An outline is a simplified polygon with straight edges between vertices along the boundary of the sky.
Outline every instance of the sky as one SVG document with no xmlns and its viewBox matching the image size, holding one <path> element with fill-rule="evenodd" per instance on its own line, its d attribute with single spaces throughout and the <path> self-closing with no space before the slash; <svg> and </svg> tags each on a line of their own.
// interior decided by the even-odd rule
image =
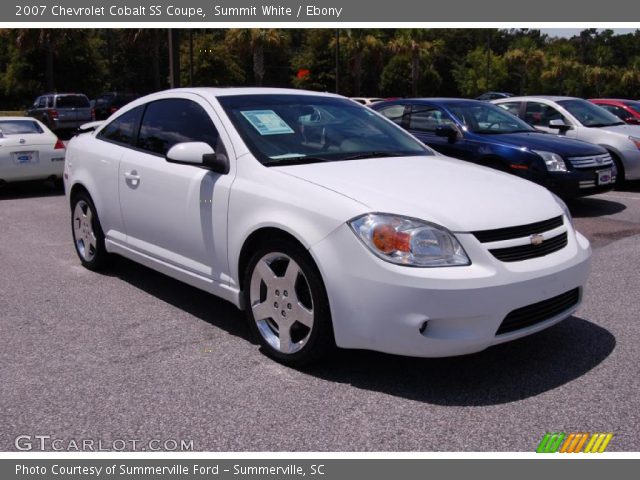
<svg viewBox="0 0 640 480">
<path fill-rule="evenodd" d="M 580 33 L 585 28 L 541 28 L 540 31 L 547 34 L 552 37 L 554 36 L 558 37 L 562 37 L 569 38 Z M 631 33 L 635 32 L 636 28 L 613 28 L 612 30 L 617 34 L 622 34 Z"/>
</svg>

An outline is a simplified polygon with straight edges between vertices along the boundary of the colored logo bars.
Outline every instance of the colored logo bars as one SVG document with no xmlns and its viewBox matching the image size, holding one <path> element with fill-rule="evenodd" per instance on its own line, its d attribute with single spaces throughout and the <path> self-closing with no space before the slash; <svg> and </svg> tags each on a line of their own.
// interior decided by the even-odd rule
<svg viewBox="0 0 640 480">
<path fill-rule="evenodd" d="M 568 434 L 564 433 L 546 433 L 537 448 L 535 453 L 603 453 L 614 435 L 611 433 L 572 433 Z"/>
</svg>

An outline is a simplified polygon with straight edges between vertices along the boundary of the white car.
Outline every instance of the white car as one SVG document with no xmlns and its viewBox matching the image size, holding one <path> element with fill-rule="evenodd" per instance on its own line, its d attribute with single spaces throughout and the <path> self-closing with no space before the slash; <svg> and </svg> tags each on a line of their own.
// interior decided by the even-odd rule
<svg viewBox="0 0 640 480">
<path fill-rule="evenodd" d="M 571 97 L 543 96 L 525 96 L 499 99 L 491 102 L 518 116 L 536 128 L 545 132 L 558 134 L 599 145 L 608 150 L 616 165 L 617 173 L 616 183 L 619 184 L 626 180 L 640 180 L 640 126 L 626 124 L 617 117 L 600 106 L 583 99 Z M 572 163 L 588 167 L 600 166 L 602 160 L 592 156 L 573 158 Z"/>
<path fill-rule="evenodd" d="M 575 231 L 565 204 L 544 188 L 510 175 L 435 154 L 391 121 L 343 97 L 306 91 L 257 88 L 192 88 L 155 93 L 132 102 L 96 130 L 73 138 L 68 146 L 65 175 L 74 242 L 81 263 L 91 270 L 103 267 L 110 253 L 116 253 L 221 297 L 246 310 L 250 325 L 266 353 L 281 362 L 298 365 L 318 358 L 333 347 L 368 349 L 412 356 L 447 356 L 471 353 L 542 330 L 568 317 L 579 307 L 592 253 L 587 239 Z"/>
<path fill-rule="evenodd" d="M 42 123 L 35 119 L 27 117 L 0 117 L 0 184 L 7 182 L 44 179 L 58 180 L 62 178 L 65 154 L 65 147 L 62 141 Z"/>
</svg>

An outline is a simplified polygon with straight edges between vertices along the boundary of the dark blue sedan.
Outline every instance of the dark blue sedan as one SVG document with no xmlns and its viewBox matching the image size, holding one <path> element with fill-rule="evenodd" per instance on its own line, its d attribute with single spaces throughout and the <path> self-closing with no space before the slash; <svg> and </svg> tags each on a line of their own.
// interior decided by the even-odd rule
<svg viewBox="0 0 640 480">
<path fill-rule="evenodd" d="M 371 107 L 407 130 L 424 143 L 442 154 L 511 173 L 543 185 L 561 197 L 574 197 L 598 193 L 613 189 L 617 170 L 607 150 L 597 145 L 540 132 L 509 112 L 486 102 L 465 99 L 429 98 L 425 99 L 403 99 L 378 103 Z"/>
</svg>

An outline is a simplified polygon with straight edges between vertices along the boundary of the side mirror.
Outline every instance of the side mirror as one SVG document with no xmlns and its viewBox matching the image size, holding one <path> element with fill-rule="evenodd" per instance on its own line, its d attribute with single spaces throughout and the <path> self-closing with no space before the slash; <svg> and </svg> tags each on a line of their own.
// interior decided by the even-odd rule
<svg viewBox="0 0 640 480">
<path fill-rule="evenodd" d="M 172 163 L 185 164 L 190 165 L 203 166 L 217 173 L 224 174 L 229 174 L 229 161 L 225 154 L 216 154 L 213 148 L 205 142 L 185 142 L 179 143 L 170 148 L 166 155 L 166 161 Z"/>
<path fill-rule="evenodd" d="M 436 126 L 435 134 L 436 136 L 448 138 L 449 142 L 454 142 L 458 135 L 458 131 L 453 126 L 449 125 L 442 125 L 437 127 Z"/>
<path fill-rule="evenodd" d="M 571 126 L 566 124 L 563 119 L 555 119 L 550 121 L 549 122 L 549 128 L 556 129 L 562 132 L 565 131 L 570 130 L 573 128 Z"/>
</svg>

